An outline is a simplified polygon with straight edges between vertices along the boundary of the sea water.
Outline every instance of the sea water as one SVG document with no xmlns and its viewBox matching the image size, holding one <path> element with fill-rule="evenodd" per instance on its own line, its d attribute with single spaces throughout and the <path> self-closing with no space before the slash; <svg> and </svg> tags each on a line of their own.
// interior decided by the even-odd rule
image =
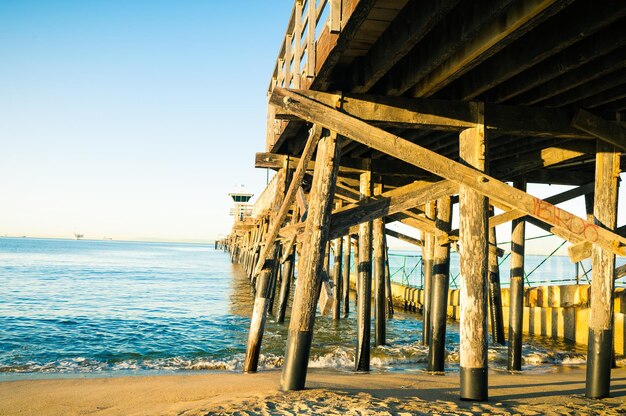
<svg viewBox="0 0 626 416">
<path fill-rule="evenodd" d="M 238 264 L 231 264 L 228 254 L 209 245 L 190 244 L 17 238 L 0 238 L 0 380 L 47 376 L 52 377 L 102 375 L 154 374 L 187 371 L 241 371 L 253 300 L 252 288 Z M 375 371 L 406 371 L 425 369 L 428 349 L 421 343 L 422 333 L 421 316 L 398 311 L 387 327 L 388 347 L 372 347 L 372 366 Z M 355 307 L 353 298 L 350 317 L 336 322 L 326 316 L 317 316 L 310 366 L 349 371 L 353 370 L 356 333 Z M 524 349 L 525 369 L 539 371 L 555 364 L 584 363 L 585 348 L 568 342 L 537 337 L 528 339 Z M 271 316 L 267 321 L 260 362 L 260 369 L 281 367 L 289 323 L 278 324 Z M 458 370 L 458 324 L 449 321 L 447 337 L 447 366 L 452 371 Z M 490 367 L 506 368 L 506 347 L 489 345 Z"/>
</svg>

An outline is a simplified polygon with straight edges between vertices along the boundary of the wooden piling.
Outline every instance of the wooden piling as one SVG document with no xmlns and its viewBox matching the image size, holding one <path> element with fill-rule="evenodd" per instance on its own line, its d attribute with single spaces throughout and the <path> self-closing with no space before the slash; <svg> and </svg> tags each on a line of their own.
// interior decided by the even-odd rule
<svg viewBox="0 0 626 416">
<path fill-rule="evenodd" d="M 521 371 L 522 359 L 522 337 L 523 323 L 524 301 L 524 267 L 525 245 L 525 222 L 524 217 L 512 221 L 511 242 L 510 271 L 510 291 L 509 314 L 508 352 L 507 369 L 510 371 Z M 521 179 L 513 183 L 514 187 L 526 192 L 526 184 L 525 180 Z"/>
<path fill-rule="evenodd" d="M 372 271 L 371 251 L 372 241 L 372 225 L 370 220 L 359 224 L 358 266 L 357 303 L 357 344 L 355 358 L 355 367 L 356 371 L 365 372 L 369 371 L 370 365 L 370 344 L 371 322 L 371 293 Z M 371 196 L 371 173 L 367 172 L 360 175 L 360 196 L 362 200 Z"/>
<path fill-rule="evenodd" d="M 450 244 L 435 244 L 433 254 L 432 303 L 432 309 L 431 313 L 432 319 L 431 323 L 432 331 L 429 345 L 428 370 L 435 372 L 444 372 L 447 311 L 449 280 L 450 258 Z M 449 232 L 451 228 L 452 206 L 450 197 L 445 197 L 437 200 L 436 205 L 436 228 L 444 232 Z"/>
<path fill-rule="evenodd" d="M 460 235 L 459 242 L 461 250 L 460 255 L 461 288 L 460 293 L 461 312 L 460 321 L 460 399 L 465 400 L 483 401 L 488 399 L 487 346 L 487 327 L 486 322 L 487 300 L 488 220 L 487 214 L 488 206 L 487 198 L 465 185 L 461 185 L 459 192 Z M 460 133 L 459 148 L 459 156 L 464 163 L 481 171 L 485 170 L 485 150 L 484 107 L 480 104 L 475 104 L 480 121 L 476 128 L 466 129 Z"/>
<path fill-rule="evenodd" d="M 333 263 L 333 271 L 332 273 L 334 286 L 333 291 L 333 299 L 334 299 L 332 311 L 332 316 L 334 320 L 340 319 L 341 307 L 342 274 L 342 238 L 338 238 L 333 241 L 334 252 Z M 342 203 L 337 201 L 336 208 L 340 208 Z"/>
<path fill-rule="evenodd" d="M 592 272 L 587 363 L 586 382 L 586 396 L 590 398 L 599 398 L 608 397 L 610 390 L 610 377 L 612 356 L 613 334 L 613 309 L 615 254 L 595 244 L 592 247 L 591 265 Z M 620 170 L 620 153 L 614 146 L 598 140 L 596 156 L 594 215 L 596 224 L 613 231 L 616 226 L 618 194 L 618 182 Z"/>
<path fill-rule="evenodd" d="M 431 233 L 424 233 L 424 245 L 422 249 L 423 281 L 423 304 L 422 315 L 423 331 L 422 342 L 425 346 L 429 344 L 431 329 L 431 293 L 432 281 L 433 255 L 435 240 L 435 236 Z M 426 204 L 425 210 L 426 218 L 433 221 L 435 217 L 435 202 L 430 202 Z"/>
<path fill-rule="evenodd" d="M 279 259 L 281 258 L 281 245 L 279 241 L 275 241 L 274 246 L 275 252 L 273 257 L 276 259 L 274 263 L 271 278 L 271 282 L 269 290 L 268 299 L 268 312 L 273 315 L 273 309 L 276 291 L 278 287 L 279 281 L 282 280 L 281 270 L 280 263 Z"/>
<path fill-rule="evenodd" d="M 289 295 L 294 273 L 295 251 L 294 244 L 289 247 L 285 247 L 287 256 L 283 264 L 281 286 L 279 296 L 278 311 L 277 309 L 276 319 L 278 323 L 284 323 Z"/>
<path fill-rule="evenodd" d="M 489 301 L 492 338 L 493 342 L 501 345 L 505 345 L 504 323 L 503 319 L 502 304 L 501 289 L 499 268 L 497 250 L 497 239 L 495 227 L 489 227 L 489 257 L 488 261 L 489 267 L 488 277 Z M 490 208 L 489 215 L 491 216 L 494 208 Z"/>
<path fill-rule="evenodd" d="M 248 337 L 246 352 L 243 368 L 244 372 L 249 373 L 256 372 L 257 370 L 265 323 L 269 306 L 269 298 L 272 285 L 271 281 L 273 272 L 277 266 L 277 256 L 278 250 L 275 250 L 273 256 L 265 262 L 257 281 L 258 284 L 255 299 Z"/>
<path fill-rule="evenodd" d="M 350 269 L 351 247 L 351 238 L 349 234 L 343 237 L 343 250 L 342 273 L 342 289 L 343 317 L 346 318 L 348 317 L 350 308 L 349 302 L 350 282 Z"/>
<path fill-rule="evenodd" d="M 372 221 L 373 233 L 373 277 L 375 292 L 375 346 L 386 345 L 386 307 L 385 258 L 385 249 L 384 245 L 385 233 L 385 227 L 383 218 L 379 218 Z M 382 185 L 377 184 L 374 189 L 374 193 L 378 195 L 382 194 Z"/>
<path fill-rule="evenodd" d="M 385 231 L 384 244 L 384 250 L 385 272 L 385 281 L 387 304 L 387 318 L 390 319 L 394 316 L 394 310 L 392 294 L 391 281 L 391 276 L 389 262 L 389 256 L 388 249 L 386 232 Z"/>
<path fill-rule="evenodd" d="M 300 390 L 304 388 L 313 333 L 313 329 L 321 276 L 326 245 L 330 228 L 329 223 L 336 180 L 338 171 L 340 146 L 338 146 L 336 134 L 332 133 L 319 140 L 307 217 L 305 224 L 305 237 L 298 263 L 298 280 L 292 310 L 284 362 L 281 378 L 281 390 Z"/>
</svg>

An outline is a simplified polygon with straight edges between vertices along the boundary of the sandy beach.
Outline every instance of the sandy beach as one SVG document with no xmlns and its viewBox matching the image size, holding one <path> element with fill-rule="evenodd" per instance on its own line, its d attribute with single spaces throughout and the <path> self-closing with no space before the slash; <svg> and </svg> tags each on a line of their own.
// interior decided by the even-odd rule
<svg viewBox="0 0 626 416">
<path fill-rule="evenodd" d="M 267 371 L 254 374 L 215 374 L 179 375 L 11 381 L 0 383 L 0 415 L 176 415 L 243 414 L 251 415 L 292 414 L 405 415 L 422 414 L 577 415 L 597 415 L 626 414 L 626 367 L 612 370 L 612 397 L 602 400 L 589 400 L 584 397 L 584 367 L 571 368 L 565 367 L 546 374 L 508 374 L 491 371 L 490 376 L 490 400 L 485 403 L 461 402 L 458 398 L 458 373 L 439 376 L 416 372 L 354 374 L 310 370 L 306 391 L 283 393 L 278 390 L 280 371 Z"/>
</svg>

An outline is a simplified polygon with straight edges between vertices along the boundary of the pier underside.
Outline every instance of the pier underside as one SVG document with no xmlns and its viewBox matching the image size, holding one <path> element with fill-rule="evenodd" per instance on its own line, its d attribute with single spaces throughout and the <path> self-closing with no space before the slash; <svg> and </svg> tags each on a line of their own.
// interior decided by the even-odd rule
<svg viewBox="0 0 626 416">
<path fill-rule="evenodd" d="M 385 240 L 376 221 L 401 222 L 421 231 L 420 245 L 428 279 L 424 304 L 424 342 L 430 346 L 432 358 L 440 356 L 445 336 L 445 314 L 450 246 L 461 255 L 461 399 L 486 401 L 488 394 L 486 350 L 487 342 L 488 293 L 499 293 L 494 226 L 513 221 L 511 304 L 509 331 L 509 370 L 519 370 L 520 329 L 523 289 L 524 222 L 532 223 L 570 242 L 569 252 L 572 262 L 591 257 L 593 267 L 586 396 L 600 398 L 609 395 L 612 339 L 615 256 L 626 256 L 626 229 L 617 225 L 619 174 L 626 164 L 626 19 L 626 6 L 622 1 L 487 0 L 468 2 L 454 1 L 333 0 L 317 2 L 296 2 L 270 83 L 266 151 L 256 154 L 256 167 L 276 169 L 277 174 L 255 206 L 254 216 L 237 223 L 227 242 L 233 259 L 243 263 L 258 290 L 247 355 L 259 353 L 265 317 L 278 280 L 291 282 L 294 267 L 280 267 L 292 261 L 296 250 L 298 275 L 282 381 L 283 389 L 303 389 L 318 298 L 332 279 L 340 290 L 341 264 L 329 280 L 328 243 L 333 242 L 336 263 L 343 260 L 336 247 L 349 248 L 353 236 L 357 246 L 359 336 L 356 371 L 369 369 L 369 302 L 373 291 L 385 283 L 384 258 Z M 574 189 L 543 200 L 526 193 L 526 183 L 573 185 Z M 385 302 L 384 289 L 375 292 L 376 344 L 384 343 Z M 589 216 L 581 218 L 555 205 L 585 194 Z M 459 203 L 459 230 L 450 229 L 451 204 Z M 497 297 L 492 299 L 491 326 L 502 320 Z M 438 359 L 431 359 L 432 371 L 439 369 Z M 495 341 L 505 343 L 503 329 Z M 337 310 L 342 297 L 334 296 Z"/>
</svg>

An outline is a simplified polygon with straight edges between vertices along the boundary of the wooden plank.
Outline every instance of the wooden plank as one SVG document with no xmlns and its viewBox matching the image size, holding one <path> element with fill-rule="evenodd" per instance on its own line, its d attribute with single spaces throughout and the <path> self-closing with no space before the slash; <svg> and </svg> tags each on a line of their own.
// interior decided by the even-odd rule
<svg viewBox="0 0 626 416">
<path fill-rule="evenodd" d="M 626 10 L 620 0 L 606 2 L 600 8 L 596 2 L 576 2 L 550 20 L 550 24 L 542 25 L 516 41 L 484 63 L 479 70 L 471 72 L 464 79 L 459 93 L 457 97 L 464 100 L 471 100 L 488 90 L 559 52 L 580 41 L 603 27 L 616 21 L 626 14 Z M 555 27 L 561 28 L 555 31 Z"/>
<path fill-rule="evenodd" d="M 557 165 L 560 163 L 590 154 L 595 153 L 595 143 L 589 141 L 587 142 L 568 142 L 552 147 L 541 149 L 523 154 L 515 154 L 510 157 L 493 163 L 490 170 L 490 174 L 504 180 L 510 180 L 536 170 L 547 167 Z"/>
<path fill-rule="evenodd" d="M 351 85 L 348 89 L 354 92 L 366 92 L 379 80 L 403 57 L 460 1 L 458 0 L 434 0 L 426 2 L 409 2 L 399 15 L 381 36 L 380 35 L 363 60 L 356 60 L 348 74 L 355 74 L 351 80 Z"/>
<path fill-rule="evenodd" d="M 461 48 L 463 44 L 480 33 L 484 26 L 498 16 L 513 1 L 507 0 L 490 0 L 479 2 L 461 2 L 458 7 L 450 12 L 440 24 L 436 26 L 400 61 L 392 68 L 379 83 L 381 92 L 390 95 L 398 96 L 403 94 Z"/>
<path fill-rule="evenodd" d="M 555 96 L 592 80 L 609 75 L 616 70 L 626 68 L 626 62 L 623 49 L 617 49 L 574 70 L 564 73 L 550 81 L 536 87 L 523 93 L 516 97 L 515 102 L 520 104 L 533 105 L 542 102 L 551 97 Z"/>
<path fill-rule="evenodd" d="M 605 142 L 618 147 L 622 151 L 626 150 L 626 128 L 617 123 L 605 120 L 595 115 L 584 110 L 578 110 L 575 114 L 572 120 L 572 126 L 580 130 L 592 135 Z"/>
<path fill-rule="evenodd" d="M 593 191 L 594 183 L 590 182 L 588 184 L 572 189 L 563 192 L 546 198 L 543 201 L 552 205 L 556 205 L 561 203 L 589 193 Z M 491 217 L 489 221 L 489 226 L 494 227 L 514 220 L 526 216 L 523 212 L 516 210 L 511 210 Z"/>
<path fill-rule="evenodd" d="M 444 87 L 457 78 L 506 46 L 546 19 L 560 8 L 570 4 L 571 0 L 562 1 L 548 0 L 529 0 L 521 2 L 516 2 L 497 18 L 490 22 L 478 33 L 467 41 L 460 49 L 412 88 L 409 94 L 413 96 L 428 96 Z"/>
<path fill-rule="evenodd" d="M 487 93 L 485 100 L 489 102 L 503 102 L 511 99 L 531 89 L 554 79 L 565 73 L 577 69 L 583 65 L 607 54 L 626 44 L 626 27 L 622 23 L 613 25 L 609 28 L 585 39 L 580 42 L 573 48 L 569 48 L 559 54 L 547 59 L 540 64 L 528 69 L 495 88 Z"/>
<path fill-rule="evenodd" d="M 278 211 L 273 219 L 271 226 L 265 240 L 265 244 L 261 250 L 258 263 L 256 264 L 253 275 L 256 276 L 261 270 L 268 255 L 269 249 L 273 242 L 275 240 L 291 206 L 296 198 L 296 194 L 301 185 L 306 169 L 309 160 L 311 159 L 321 135 L 321 127 L 314 125 L 311 129 L 302 157 L 297 167 L 285 196 L 283 202 Z"/>
<path fill-rule="evenodd" d="M 330 0 L 330 6 L 328 26 L 331 33 L 339 33 L 341 30 L 341 8 L 342 0 Z"/>
<path fill-rule="evenodd" d="M 436 153 L 341 112 L 285 89 L 276 88 L 270 98 L 270 103 L 284 110 L 298 115 L 307 121 L 317 123 L 350 139 L 354 140 L 401 160 L 419 167 L 439 176 L 467 186 L 497 202 L 510 206 L 551 225 L 570 241 L 577 242 L 582 239 L 611 250 L 618 255 L 626 256 L 626 240 L 609 231 L 504 183 L 483 173 L 449 159 Z"/>
<path fill-rule="evenodd" d="M 306 74 L 307 78 L 313 78 L 315 75 L 316 53 L 316 41 L 315 36 L 317 20 L 316 0 L 311 0 L 307 2 L 307 18 L 308 22 L 307 27 L 307 34 L 306 41 L 307 45 L 306 49 L 307 51 Z"/>
</svg>

